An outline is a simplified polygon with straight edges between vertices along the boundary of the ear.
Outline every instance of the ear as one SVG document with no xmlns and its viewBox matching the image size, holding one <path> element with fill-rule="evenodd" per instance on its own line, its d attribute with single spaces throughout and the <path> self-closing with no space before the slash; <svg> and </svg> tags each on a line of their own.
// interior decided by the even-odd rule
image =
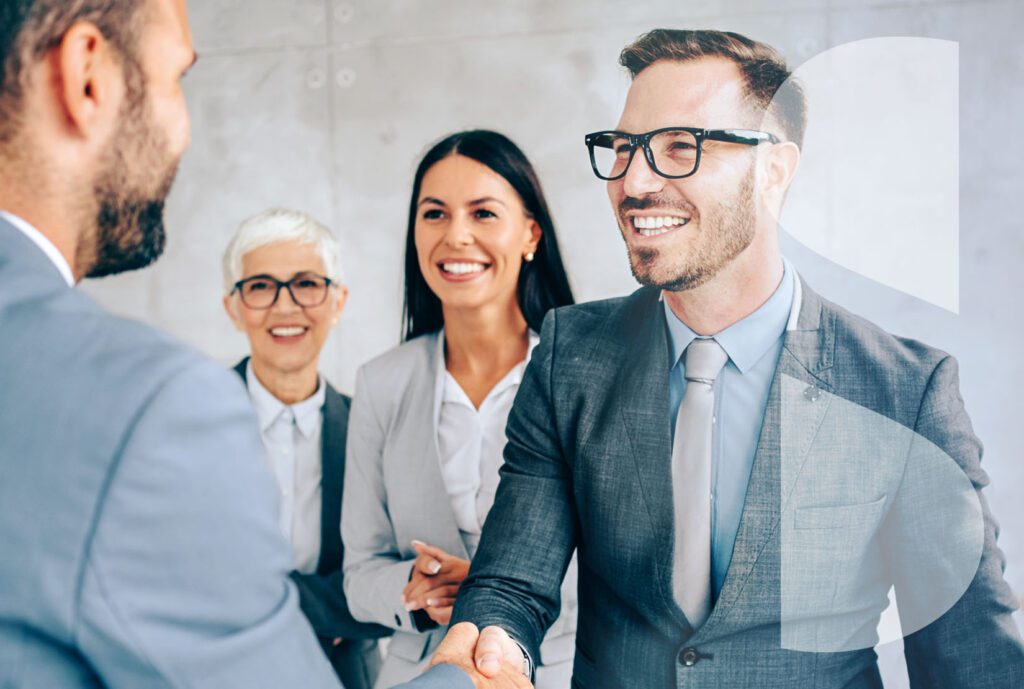
<svg viewBox="0 0 1024 689">
<path fill-rule="evenodd" d="M 799 165 L 801 153 L 799 148 L 795 143 L 789 141 L 771 145 L 765 157 L 764 174 L 762 180 L 762 193 L 766 199 L 777 200 L 780 204 L 794 178 Z"/>
<path fill-rule="evenodd" d="M 82 138 L 93 138 L 97 136 L 105 142 L 109 132 L 116 124 L 125 92 L 124 75 L 120 57 L 98 28 L 93 23 L 80 21 L 74 24 L 65 34 L 55 53 L 57 72 L 57 95 L 68 125 Z"/>
<path fill-rule="evenodd" d="M 331 299 L 331 327 L 337 324 L 344 309 L 349 292 L 347 287 L 339 284 L 333 287 L 337 295 Z"/>
<path fill-rule="evenodd" d="M 542 237 L 542 230 L 537 220 L 530 218 L 528 228 L 530 235 L 530 241 L 525 251 L 536 253 L 540 241 Z"/>
<path fill-rule="evenodd" d="M 238 331 L 244 332 L 244 328 L 233 294 L 228 294 L 223 297 L 222 302 L 224 309 L 232 323 Z"/>
</svg>

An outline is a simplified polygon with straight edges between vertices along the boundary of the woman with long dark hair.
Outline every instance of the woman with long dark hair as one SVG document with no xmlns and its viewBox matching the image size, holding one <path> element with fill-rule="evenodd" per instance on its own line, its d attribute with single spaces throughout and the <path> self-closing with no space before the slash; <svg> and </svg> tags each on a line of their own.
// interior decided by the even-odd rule
<svg viewBox="0 0 1024 689">
<path fill-rule="evenodd" d="M 425 667 L 445 632 L 459 586 L 467 573 L 498 484 L 508 413 L 545 314 L 551 309 L 574 302 L 539 179 L 522 151 L 504 135 L 477 129 L 453 134 L 433 146 L 420 162 L 414 179 L 406 241 L 404 343 L 360 368 L 350 422 L 342 524 L 345 549 L 344 585 L 352 615 L 396 629 L 376 686 L 384 687 L 413 678 Z M 536 685 L 540 689 L 569 689 L 576 623 L 575 560 L 563 584 L 562 611 L 542 645 Z"/>
</svg>

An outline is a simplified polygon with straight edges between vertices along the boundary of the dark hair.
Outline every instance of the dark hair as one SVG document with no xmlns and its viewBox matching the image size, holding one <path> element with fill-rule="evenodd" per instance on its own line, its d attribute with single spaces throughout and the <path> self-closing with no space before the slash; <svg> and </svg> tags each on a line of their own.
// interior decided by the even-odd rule
<svg viewBox="0 0 1024 689">
<path fill-rule="evenodd" d="M 21 122 L 20 108 L 27 72 L 31 65 L 60 44 L 68 30 L 78 21 L 94 23 L 122 58 L 130 97 L 134 95 L 131 91 L 140 87 L 142 73 L 137 54 L 138 23 L 147 0 L 1 0 L 0 5 L 0 144 L 9 143 Z"/>
<path fill-rule="evenodd" d="M 687 61 L 705 57 L 723 57 L 736 63 L 744 76 L 749 99 L 753 105 L 763 111 L 770 110 L 783 126 L 787 138 L 802 147 L 806 127 L 807 109 L 806 97 L 802 85 L 792 76 L 784 58 L 772 47 L 737 33 L 712 30 L 686 30 L 656 29 L 642 35 L 623 49 L 620 55 L 620 64 L 628 69 L 633 78 L 656 61 L 662 60 Z"/>
<path fill-rule="evenodd" d="M 532 262 L 524 262 L 521 268 L 517 288 L 517 301 L 530 328 L 539 332 L 544 317 L 551 308 L 572 304 L 574 300 L 560 255 L 554 225 L 538 178 L 530 162 L 516 144 L 502 134 L 486 130 L 472 130 L 453 134 L 433 145 L 420 162 L 415 174 L 409 212 L 405 258 L 404 341 L 426 333 L 434 332 L 443 326 L 443 314 L 440 300 L 429 287 L 419 267 L 414 235 L 422 180 L 429 169 L 446 157 L 457 154 L 467 157 L 485 165 L 506 180 L 517 191 L 526 211 L 541 229 L 541 237 Z"/>
</svg>

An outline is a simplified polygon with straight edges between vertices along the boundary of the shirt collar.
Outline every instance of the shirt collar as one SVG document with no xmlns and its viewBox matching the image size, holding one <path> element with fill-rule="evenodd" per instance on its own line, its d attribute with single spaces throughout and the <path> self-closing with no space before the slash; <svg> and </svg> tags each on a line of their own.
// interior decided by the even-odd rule
<svg viewBox="0 0 1024 689">
<path fill-rule="evenodd" d="M 26 235 L 49 258 L 69 287 L 73 287 L 75 283 L 72 271 L 67 261 L 54 244 L 43 234 L 25 220 L 8 212 L 0 210 L 0 217 Z"/>
<path fill-rule="evenodd" d="M 798 280 L 792 267 L 787 260 L 783 259 L 784 273 L 780 284 L 770 298 L 753 313 L 713 336 L 740 372 L 745 373 L 758 362 L 785 331 L 792 315 L 793 308 L 798 306 L 794 293 Z M 698 335 L 676 316 L 666 300 L 662 300 L 672 348 L 672 368 L 678 365 L 684 351 Z"/>
<path fill-rule="evenodd" d="M 285 414 L 289 413 L 294 416 L 296 426 L 305 439 L 311 439 L 317 430 L 322 418 L 321 411 L 326 399 L 326 386 L 322 376 L 318 376 L 318 384 L 316 392 L 310 397 L 292 405 L 286 405 L 265 388 L 256 376 L 250 359 L 247 365 L 246 376 L 247 386 L 255 408 L 261 431 L 265 432 Z"/>
</svg>

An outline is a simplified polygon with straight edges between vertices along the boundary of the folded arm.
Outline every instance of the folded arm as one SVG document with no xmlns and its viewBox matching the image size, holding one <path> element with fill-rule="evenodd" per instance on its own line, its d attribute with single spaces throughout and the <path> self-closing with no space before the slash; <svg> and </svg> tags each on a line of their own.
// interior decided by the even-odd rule
<svg viewBox="0 0 1024 689">
<path fill-rule="evenodd" d="M 357 378 L 357 393 L 353 401 L 348 426 L 344 491 L 342 506 L 342 535 L 345 549 L 344 562 L 344 589 L 352 616 L 357 620 L 374 623 L 399 631 L 418 631 L 417 625 L 402 599 L 402 594 L 412 575 L 414 560 L 405 558 L 399 547 L 389 515 L 383 476 L 382 455 L 385 439 L 385 431 L 373 406 L 372 385 L 367 383 L 364 369 L 360 369 Z"/>
</svg>

